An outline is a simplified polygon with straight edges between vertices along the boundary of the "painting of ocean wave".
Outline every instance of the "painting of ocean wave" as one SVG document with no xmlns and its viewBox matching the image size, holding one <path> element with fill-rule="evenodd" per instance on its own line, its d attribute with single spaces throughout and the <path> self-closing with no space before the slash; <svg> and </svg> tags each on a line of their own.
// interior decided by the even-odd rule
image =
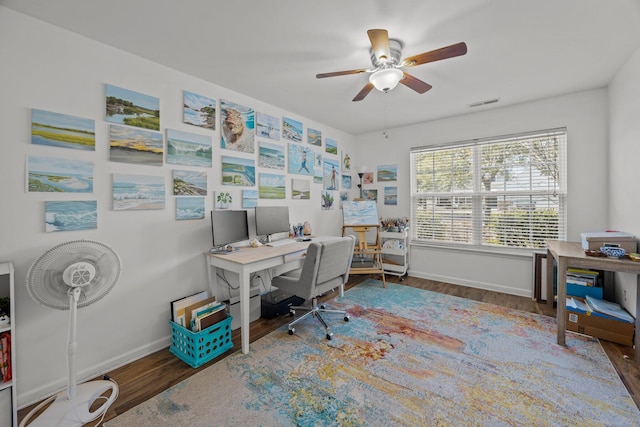
<svg viewBox="0 0 640 427">
<path fill-rule="evenodd" d="M 93 229 L 97 229 L 97 201 L 45 201 L 45 232 L 69 231 Z"/>
<path fill-rule="evenodd" d="M 113 174 L 113 210 L 134 210 L 165 209 L 165 189 L 164 178 L 160 176 L 132 175 L 125 174 Z"/>
<path fill-rule="evenodd" d="M 377 213 L 376 201 L 343 201 L 343 224 L 351 226 L 366 225 L 379 225 L 379 219 Z"/>
<path fill-rule="evenodd" d="M 268 168 L 284 170 L 285 166 L 285 154 L 283 146 L 262 141 L 259 148 L 259 166 Z"/>
<path fill-rule="evenodd" d="M 188 91 L 184 91 L 183 96 L 183 121 L 184 123 L 212 130 L 215 130 L 216 110 L 216 100 L 199 95 Z"/>
<path fill-rule="evenodd" d="M 256 182 L 255 171 L 255 160 L 226 156 L 222 156 L 222 185 L 249 186 L 255 186 Z"/>
<path fill-rule="evenodd" d="M 176 220 L 184 220 L 201 219 L 205 217 L 205 202 L 204 197 L 176 197 Z"/>
<path fill-rule="evenodd" d="M 93 162 L 78 160 L 74 160 L 40 156 L 28 156 L 28 192 L 60 192 L 89 193 L 93 193 Z"/>
<path fill-rule="evenodd" d="M 189 166 L 208 167 L 212 167 L 212 140 L 210 136 L 206 135 L 202 135 L 171 129 L 167 129 L 166 133 L 167 143 L 167 164 L 177 164 Z"/>
<path fill-rule="evenodd" d="M 85 119 L 69 115 L 35 109 L 32 109 L 32 144 L 42 145 L 91 151 L 95 151 L 95 121 L 91 119 Z"/>
</svg>

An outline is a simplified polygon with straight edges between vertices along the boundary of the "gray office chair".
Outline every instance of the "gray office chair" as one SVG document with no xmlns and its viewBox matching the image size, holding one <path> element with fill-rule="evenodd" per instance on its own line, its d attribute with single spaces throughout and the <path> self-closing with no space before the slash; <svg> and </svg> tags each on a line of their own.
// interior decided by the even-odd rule
<svg viewBox="0 0 640 427">
<path fill-rule="evenodd" d="M 333 334 L 319 313 L 338 313 L 344 316 L 344 321 L 350 321 L 345 311 L 327 309 L 324 305 L 317 306 L 317 297 L 335 288 L 340 288 L 341 294 L 348 279 L 355 243 L 355 239 L 352 235 L 320 242 L 314 242 L 309 245 L 302 268 L 273 278 L 272 285 L 280 289 L 305 299 L 307 306 L 290 306 L 290 314 L 294 316 L 296 310 L 301 309 L 307 310 L 304 314 L 296 318 L 287 325 L 291 336 L 295 331 L 295 324 L 310 316 L 317 318 L 325 329 L 327 340 L 331 340 Z"/>
</svg>

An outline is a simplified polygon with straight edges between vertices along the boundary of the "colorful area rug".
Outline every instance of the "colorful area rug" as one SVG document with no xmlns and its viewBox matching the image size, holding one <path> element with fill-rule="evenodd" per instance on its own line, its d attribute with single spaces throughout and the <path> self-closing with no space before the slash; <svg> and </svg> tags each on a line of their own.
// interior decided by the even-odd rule
<svg viewBox="0 0 640 427">
<path fill-rule="evenodd" d="M 327 341 L 320 325 L 313 319 L 297 324 L 295 336 L 288 336 L 286 325 L 252 344 L 250 354 L 236 353 L 105 424 L 109 427 L 126 426 L 432 426 L 551 426 L 570 425 L 637 426 L 640 422 L 640 413 L 597 340 L 567 332 L 567 348 L 556 345 L 556 324 L 553 318 L 390 283 L 385 290 L 377 280 L 366 280 L 329 304 L 349 311 L 352 320 L 346 323 L 337 315 L 327 317 L 335 335 L 333 340 Z"/>
</svg>

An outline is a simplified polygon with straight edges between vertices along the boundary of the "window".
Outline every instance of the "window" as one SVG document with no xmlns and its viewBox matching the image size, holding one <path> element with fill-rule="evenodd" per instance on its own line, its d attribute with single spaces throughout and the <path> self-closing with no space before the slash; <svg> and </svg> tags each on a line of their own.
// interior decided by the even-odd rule
<svg viewBox="0 0 640 427">
<path fill-rule="evenodd" d="M 566 128 L 436 146 L 413 148 L 411 154 L 412 238 L 425 243 L 511 248 L 544 248 L 548 239 L 564 240 L 566 235 Z"/>
</svg>

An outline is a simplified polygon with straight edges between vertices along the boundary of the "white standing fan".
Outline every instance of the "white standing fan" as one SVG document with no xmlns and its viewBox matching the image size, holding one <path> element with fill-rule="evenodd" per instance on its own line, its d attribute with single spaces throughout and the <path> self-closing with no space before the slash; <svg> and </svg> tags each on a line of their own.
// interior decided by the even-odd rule
<svg viewBox="0 0 640 427">
<path fill-rule="evenodd" d="M 118 386 L 113 380 L 109 379 L 91 381 L 76 385 L 76 356 L 77 348 L 76 335 L 77 309 L 90 305 L 105 296 L 118 281 L 122 266 L 119 256 L 112 248 L 100 242 L 88 240 L 77 240 L 61 244 L 50 249 L 38 258 L 30 267 L 26 277 L 27 288 L 31 297 L 40 304 L 59 310 L 70 310 L 68 346 L 68 388 L 41 403 L 24 418 L 19 426 L 80 426 L 102 417 L 118 395 Z M 29 425 L 30 418 L 47 405 L 49 405 Z"/>
</svg>

